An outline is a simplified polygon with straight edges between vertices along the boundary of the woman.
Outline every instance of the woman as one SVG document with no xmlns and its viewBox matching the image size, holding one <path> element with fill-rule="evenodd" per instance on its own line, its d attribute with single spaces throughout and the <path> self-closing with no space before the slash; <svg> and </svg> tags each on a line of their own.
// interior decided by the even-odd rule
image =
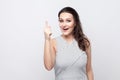
<svg viewBox="0 0 120 80">
<path fill-rule="evenodd" d="M 91 48 L 90 43 L 88 39 L 83 32 L 81 25 L 81 23 L 79 19 L 79 16 L 75 9 L 74 9 L 70 7 L 64 7 L 58 14 L 59 21 L 59 25 L 62 33 L 63 34 L 55 38 L 51 39 L 51 29 L 46 22 L 46 26 L 44 31 L 45 35 L 44 55 L 44 65 L 47 70 L 51 70 L 53 67 L 55 70 L 55 80 L 94 80 L 93 75 L 91 60 Z"/>
</svg>

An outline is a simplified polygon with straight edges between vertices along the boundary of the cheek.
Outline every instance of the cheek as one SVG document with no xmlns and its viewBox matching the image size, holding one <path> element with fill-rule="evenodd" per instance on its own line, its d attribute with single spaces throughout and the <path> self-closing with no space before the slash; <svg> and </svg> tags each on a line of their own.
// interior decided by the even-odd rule
<svg viewBox="0 0 120 80">
<path fill-rule="evenodd" d="M 74 28 L 76 26 L 74 24 L 70 24 L 70 28 Z"/>
<path fill-rule="evenodd" d="M 76 23 L 72 22 L 68 24 L 71 28 L 74 28 L 75 26 L 75 24 Z"/>
<path fill-rule="evenodd" d="M 59 27 L 62 28 L 62 24 L 60 23 L 59 22 Z"/>
<path fill-rule="evenodd" d="M 60 29 L 62 29 L 62 27 L 63 26 L 59 25 Z"/>
<path fill-rule="evenodd" d="M 71 33 L 74 29 L 74 27 L 71 27 L 69 30 Z"/>
</svg>

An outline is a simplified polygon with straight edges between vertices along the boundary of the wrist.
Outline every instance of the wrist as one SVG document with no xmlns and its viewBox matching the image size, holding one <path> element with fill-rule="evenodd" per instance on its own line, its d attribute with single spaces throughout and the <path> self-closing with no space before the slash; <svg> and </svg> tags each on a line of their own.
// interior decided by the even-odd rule
<svg viewBox="0 0 120 80">
<path fill-rule="evenodd" d="M 45 34 L 45 40 L 50 40 L 51 39 L 51 35 L 53 34 Z"/>
<path fill-rule="evenodd" d="M 49 37 L 45 37 L 45 41 L 46 39 L 47 41 L 52 39 L 51 38 L 49 35 Z"/>
</svg>

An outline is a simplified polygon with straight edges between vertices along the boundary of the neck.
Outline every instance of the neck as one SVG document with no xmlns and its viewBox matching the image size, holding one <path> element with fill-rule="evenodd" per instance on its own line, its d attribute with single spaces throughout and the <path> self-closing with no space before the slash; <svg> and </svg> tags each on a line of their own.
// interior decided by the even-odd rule
<svg viewBox="0 0 120 80">
<path fill-rule="evenodd" d="M 74 36 L 72 35 L 63 35 L 62 33 L 63 38 L 67 40 L 68 41 L 70 41 L 74 39 Z"/>
</svg>

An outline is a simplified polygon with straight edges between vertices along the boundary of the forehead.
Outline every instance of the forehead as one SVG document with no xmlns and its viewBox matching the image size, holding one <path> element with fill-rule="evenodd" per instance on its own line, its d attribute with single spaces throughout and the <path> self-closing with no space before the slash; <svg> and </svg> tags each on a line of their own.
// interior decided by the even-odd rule
<svg viewBox="0 0 120 80">
<path fill-rule="evenodd" d="M 62 19 L 60 18 L 64 19 L 68 19 L 67 18 L 73 19 L 73 15 L 72 14 L 67 12 L 62 12 L 64 13 L 61 13 L 59 18 Z"/>
</svg>

